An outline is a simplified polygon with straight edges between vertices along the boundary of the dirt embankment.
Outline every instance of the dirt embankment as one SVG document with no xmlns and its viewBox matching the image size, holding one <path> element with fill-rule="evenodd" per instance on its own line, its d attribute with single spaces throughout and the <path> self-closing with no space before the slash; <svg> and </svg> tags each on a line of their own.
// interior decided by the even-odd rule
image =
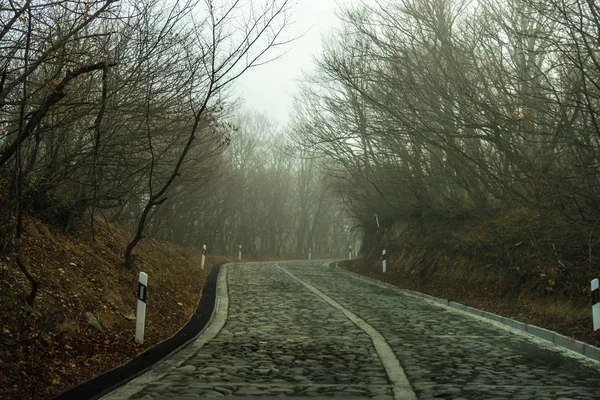
<svg viewBox="0 0 600 400">
<path fill-rule="evenodd" d="M 24 300 L 29 292 L 29 283 L 17 268 L 11 255 L 3 255 L 0 262 L 0 399 L 46 399 L 119 365 L 175 334 L 189 319 L 196 309 L 205 280 L 213 264 L 226 261 L 224 257 L 208 255 L 205 269 L 200 268 L 200 250 L 184 249 L 167 242 L 159 242 L 149 239 L 143 240 L 136 251 L 138 255 L 135 271 L 126 270 L 123 265 L 123 251 L 130 236 L 125 230 L 98 220 L 93 241 L 87 224 L 78 225 L 73 234 L 68 235 L 55 231 L 35 219 L 27 218 L 23 254 L 26 265 L 40 283 L 34 309 L 28 308 Z M 144 345 L 140 346 L 134 343 L 137 278 L 139 270 L 149 274 L 148 304 Z"/>
</svg>

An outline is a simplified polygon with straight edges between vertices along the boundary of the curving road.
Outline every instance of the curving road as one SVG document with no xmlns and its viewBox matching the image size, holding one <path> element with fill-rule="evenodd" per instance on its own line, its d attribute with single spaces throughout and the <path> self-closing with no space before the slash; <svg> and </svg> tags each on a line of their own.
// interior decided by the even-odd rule
<svg viewBox="0 0 600 400">
<path fill-rule="evenodd" d="M 469 316 L 396 291 L 392 288 L 376 285 L 318 262 L 297 261 L 280 263 L 231 264 L 223 268 L 219 277 L 219 297 L 218 308 L 209 328 L 193 343 L 154 367 L 148 372 L 108 395 L 104 399 L 140 399 L 242 397 L 295 397 L 399 399 L 563 399 L 600 399 L 600 373 L 596 366 L 564 355 L 523 335 L 518 335 Z"/>
</svg>

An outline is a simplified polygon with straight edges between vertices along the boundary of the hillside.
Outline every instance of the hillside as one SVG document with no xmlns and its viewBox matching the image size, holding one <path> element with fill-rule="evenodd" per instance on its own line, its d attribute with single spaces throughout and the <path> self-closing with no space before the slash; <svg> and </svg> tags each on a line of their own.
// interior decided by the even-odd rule
<svg viewBox="0 0 600 400">
<path fill-rule="evenodd" d="M 90 224 L 79 224 L 69 236 L 59 232 L 31 217 L 27 217 L 23 245 L 23 257 L 28 269 L 41 282 L 33 310 L 27 307 L 25 299 L 29 292 L 29 284 L 14 262 L 14 257 L 5 254 L 0 261 L 0 399 L 45 399 L 117 366 L 176 333 L 188 320 L 195 310 L 211 265 L 224 261 L 224 257 L 208 255 L 205 270 L 200 269 L 200 252 L 195 249 L 185 249 L 166 242 L 160 242 L 150 239 L 143 240 L 137 249 L 136 272 L 124 269 L 122 258 L 129 234 L 120 227 L 109 225 L 98 218 L 96 225 L 96 241 L 91 240 Z M 144 344 L 140 347 L 134 343 L 137 278 L 140 269 L 149 275 L 148 303 Z"/>
</svg>

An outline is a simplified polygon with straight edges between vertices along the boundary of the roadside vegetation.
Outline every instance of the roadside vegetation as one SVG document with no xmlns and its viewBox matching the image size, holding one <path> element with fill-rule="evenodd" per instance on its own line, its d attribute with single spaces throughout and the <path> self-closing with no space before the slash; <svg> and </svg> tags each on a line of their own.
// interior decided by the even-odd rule
<svg viewBox="0 0 600 400">
<path fill-rule="evenodd" d="M 351 223 L 314 162 L 297 158 L 283 142 L 281 128 L 264 116 L 245 111 L 231 94 L 231 87 L 248 69 L 280 56 L 294 37 L 287 32 L 294 5 L 288 0 L 251 1 L 67 0 L 34 2 L 25 0 L 0 3 L 0 398 L 46 398 L 120 364 L 177 332 L 194 312 L 211 265 L 236 256 L 241 244 L 244 259 L 293 258 L 341 253 L 352 239 Z M 133 338 L 135 297 L 139 270 L 149 274 L 148 324 L 144 346 L 135 346 Z M 206 270 L 199 268 L 202 245 L 209 247 Z"/>
<path fill-rule="evenodd" d="M 335 190 L 365 237 L 360 253 L 372 260 L 379 260 L 385 247 L 393 270 L 404 271 L 405 277 L 418 276 L 423 286 L 456 287 L 473 279 L 489 276 L 484 286 L 494 300 L 541 309 L 537 304 L 577 303 L 571 306 L 547 307 L 547 312 L 570 323 L 586 314 L 586 329 L 591 330 L 589 282 L 600 275 L 600 174 L 598 157 L 600 148 L 600 57 L 597 38 L 600 31 L 599 4 L 582 0 L 556 1 L 513 0 L 502 1 L 422 0 L 383 1 L 360 3 L 343 11 L 344 26 L 329 38 L 315 70 L 307 75 L 297 102 L 293 141 L 308 153 L 323 160 L 323 171 L 334 180 Z"/>
<path fill-rule="evenodd" d="M 39 283 L 33 308 L 23 300 L 30 294 L 30 285 L 10 256 L 0 257 L 0 322 L 0 399 L 46 399 L 120 365 L 173 335 L 183 327 L 196 310 L 204 283 L 212 265 L 227 260 L 223 257 L 209 254 L 205 269 L 200 268 L 200 250 L 186 249 L 165 241 L 147 240 L 140 244 L 140 254 L 136 261 L 138 268 L 149 275 L 149 289 L 144 344 L 139 346 L 134 342 L 137 287 L 137 274 L 123 268 L 123 252 L 131 233 L 98 218 L 94 241 L 90 240 L 90 226 L 79 221 L 74 224 L 73 231 L 67 234 L 27 215 L 24 219 L 24 231 L 21 256 L 29 271 Z"/>
</svg>

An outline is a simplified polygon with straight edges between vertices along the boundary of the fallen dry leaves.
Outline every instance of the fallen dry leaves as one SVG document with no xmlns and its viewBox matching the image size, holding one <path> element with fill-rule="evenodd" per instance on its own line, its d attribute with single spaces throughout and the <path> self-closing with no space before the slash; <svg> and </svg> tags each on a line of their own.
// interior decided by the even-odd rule
<svg viewBox="0 0 600 400">
<path fill-rule="evenodd" d="M 122 255 L 129 236 L 125 230 L 98 220 L 95 241 L 91 241 L 91 235 L 85 224 L 78 226 L 72 236 L 55 231 L 35 219 L 27 218 L 23 255 L 28 268 L 41 283 L 34 309 L 26 308 L 24 298 L 28 295 L 29 285 L 10 257 L 4 256 L 0 259 L 0 399 L 46 399 L 125 362 L 158 343 L 174 335 L 189 319 L 196 309 L 203 285 L 212 264 L 226 260 L 222 257 L 208 255 L 206 269 L 200 270 L 200 250 L 184 249 L 167 242 L 159 242 L 149 239 L 142 241 L 137 250 L 136 271 L 128 271 L 123 267 Z M 149 274 L 149 283 L 147 321 L 144 346 L 134 344 L 137 275 L 140 270 Z M 92 327 L 86 319 L 87 312 L 100 322 L 102 331 Z"/>
</svg>

